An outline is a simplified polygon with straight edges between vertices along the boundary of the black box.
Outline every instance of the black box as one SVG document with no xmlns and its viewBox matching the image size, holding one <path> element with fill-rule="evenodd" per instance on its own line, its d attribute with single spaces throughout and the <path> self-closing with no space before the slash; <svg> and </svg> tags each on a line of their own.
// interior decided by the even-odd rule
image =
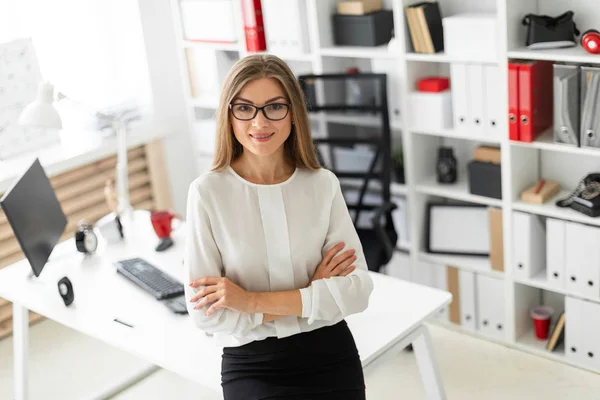
<svg viewBox="0 0 600 400">
<path fill-rule="evenodd" d="M 352 15 L 334 14 L 332 18 L 334 38 L 335 45 L 361 46 L 376 46 L 386 44 L 392 39 L 394 26 L 393 19 L 393 12 L 390 10 L 381 10 L 362 15 Z"/>
<path fill-rule="evenodd" d="M 471 194 L 489 197 L 498 199 L 502 199 L 501 169 L 501 165 L 487 162 L 476 161 L 472 161 L 468 164 L 469 188 Z"/>
</svg>

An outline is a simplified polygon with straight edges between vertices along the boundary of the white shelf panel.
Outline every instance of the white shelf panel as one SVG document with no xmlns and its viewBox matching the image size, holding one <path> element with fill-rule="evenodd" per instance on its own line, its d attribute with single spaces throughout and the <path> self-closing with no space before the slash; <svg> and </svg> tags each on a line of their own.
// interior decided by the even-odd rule
<svg viewBox="0 0 600 400">
<path fill-rule="evenodd" d="M 318 121 L 321 116 L 328 122 L 354 126 L 371 127 L 381 127 L 381 117 L 377 115 L 371 115 L 363 113 L 359 114 L 344 114 L 342 113 L 338 114 L 329 112 L 324 114 L 316 113 L 310 113 L 309 118 L 314 121 Z M 390 120 L 390 128 L 394 130 L 402 130 L 402 122 L 398 120 Z"/>
<path fill-rule="evenodd" d="M 392 182 L 391 185 L 391 194 L 397 196 L 406 196 L 408 193 L 407 185 L 394 182 Z"/>
<path fill-rule="evenodd" d="M 536 354 L 563 362 L 567 361 L 565 354 L 564 342 L 557 346 L 554 351 L 550 352 L 550 351 L 546 349 L 547 340 L 541 340 L 537 339 L 532 329 L 518 338 L 517 339 L 517 346 L 533 353 Z"/>
<path fill-rule="evenodd" d="M 562 199 L 568 196 L 572 192 L 568 190 L 562 190 L 547 202 L 543 204 L 533 204 L 524 202 L 520 200 L 514 201 L 512 206 L 513 210 L 521 211 L 541 215 L 548 217 L 562 219 L 596 226 L 600 226 L 600 217 L 594 218 L 569 208 L 562 208 L 555 205 L 555 203 L 558 199 Z"/>
<path fill-rule="evenodd" d="M 453 62 L 475 62 L 485 64 L 493 64 L 498 63 L 498 60 L 490 58 L 488 59 L 478 59 L 476 60 L 468 58 L 460 57 L 449 55 L 444 52 L 439 52 L 434 54 L 410 53 L 406 53 L 405 57 L 407 61 L 420 62 L 448 63 Z"/>
<path fill-rule="evenodd" d="M 410 131 L 419 135 L 425 135 L 436 136 L 468 140 L 485 142 L 486 143 L 492 143 L 497 144 L 501 143 L 501 139 L 499 138 L 479 136 L 474 136 L 469 134 L 463 133 L 457 130 L 451 129 L 434 129 L 426 130 L 415 128 Z"/>
<path fill-rule="evenodd" d="M 240 43 L 226 43 L 204 42 L 199 42 L 187 40 L 182 40 L 182 47 L 187 48 L 194 48 L 211 49 L 223 51 L 240 51 Z"/>
<path fill-rule="evenodd" d="M 505 275 L 503 272 L 496 271 L 491 268 L 489 257 L 475 256 L 445 255 L 447 254 L 434 254 L 421 251 L 419 254 L 419 260 L 429 263 L 455 267 L 464 270 L 500 279 L 503 279 Z"/>
<path fill-rule="evenodd" d="M 580 294 L 572 292 L 562 288 L 557 287 L 548 283 L 546 276 L 546 271 L 541 271 L 543 272 L 537 274 L 533 277 L 528 279 L 518 278 L 512 278 L 517 283 L 518 283 L 533 287 L 566 295 L 577 298 L 594 302 L 599 303 L 600 301 L 600 294 L 596 297 L 583 296 Z"/>
<path fill-rule="evenodd" d="M 469 186 L 466 178 L 467 172 L 465 171 L 459 171 L 458 174 L 459 177 L 456 183 L 452 184 L 439 184 L 434 176 L 428 178 L 422 182 L 416 185 L 416 191 L 420 193 L 448 198 L 463 201 L 497 207 L 502 207 L 502 200 L 471 194 L 469 191 Z"/>
<path fill-rule="evenodd" d="M 212 96 L 207 95 L 194 98 L 192 98 L 188 101 L 195 107 L 196 107 L 208 109 L 212 109 L 216 110 L 218 107 L 218 94 L 216 94 Z"/>
<path fill-rule="evenodd" d="M 272 54 L 286 61 L 294 61 L 309 62 L 313 62 L 315 57 L 315 56 L 311 54 L 301 53 L 272 53 L 267 50 L 266 52 L 254 53 L 252 54 Z"/>
<path fill-rule="evenodd" d="M 390 59 L 395 59 L 398 55 L 392 51 L 391 52 L 386 44 L 381 46 L 371 47 L 349 46 L 340 46 L 320 48 L 320 56 L 355 58 L 367 58 Z"/>
<path fill-rule="evenodd" d="M 577 63 L 587 63 L 600 64 L 600 56 L 587 53 L 579 44 L 578 46 L 569 48 L 558 49 L 530 50 L 526 48 L 519 48 L 508 52 L 508 57 L 516 59 L 543 60 L 568 62 Z"/>
<path fill-rule="evenodd" d="M 555 143 L 553 137 L 553 129 L 548 129 L 537 137 L 536 140 L 530 143 L 517 141 L 510 141 L 511 145 L 559 152 L 575 154 L 581 155 L 600 156 L 600 148 L 577 147 L 569 145 Z"/>
</svg>

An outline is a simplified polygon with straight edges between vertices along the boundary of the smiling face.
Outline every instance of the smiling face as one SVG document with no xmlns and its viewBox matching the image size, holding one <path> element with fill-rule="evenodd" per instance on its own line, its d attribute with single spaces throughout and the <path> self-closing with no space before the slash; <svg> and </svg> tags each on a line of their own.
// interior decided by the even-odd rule
<svg viewBox="0 0 600 400">
<path fill-rule="evenodd" d="M 277 80 L 272 78 L 261 78 L 247 83 L 231 103 L 230 116 L 234 134 L 236 138 L 246 151 L 260 157 L 284 157 L 283 145 L 290 135 L 292 123 L 291 111 L 289 107 L 289 101 L 283 89 Z M 256 107 L 266 107 L 257 112 Z"/>
</svg>

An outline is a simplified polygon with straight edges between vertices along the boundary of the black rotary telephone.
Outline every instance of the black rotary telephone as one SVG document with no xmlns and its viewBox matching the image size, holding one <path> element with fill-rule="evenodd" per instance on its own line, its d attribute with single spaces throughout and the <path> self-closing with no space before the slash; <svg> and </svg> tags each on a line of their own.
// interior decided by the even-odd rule
<svg viewBox="0 0 600 400">
<path fill-rule="evenodd" d="M 575 190 L 566 198 L 557 201 L 556 205 L 560 207 L 570 207 L 589 216 L 593 217 L 600 216 L 600 173 L 593 173 L 588 175 L 579 182 Z"/>
</svg>

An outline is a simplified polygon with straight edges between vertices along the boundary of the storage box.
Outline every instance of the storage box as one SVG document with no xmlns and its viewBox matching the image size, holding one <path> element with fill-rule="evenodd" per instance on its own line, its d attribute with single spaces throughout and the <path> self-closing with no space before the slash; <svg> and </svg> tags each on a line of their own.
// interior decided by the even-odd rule
<svg viewBox="0 0 600 400">
<path fill-rule="evenodd" d="M 469 185 L 470 193 L 476 195 L 484 196 L 498 199 L 502 199 L 501 170 L 501 165 L 478 161 L 471 161 L 468 165 Z"/>
<path fill-rule="evenodd" d="M 469 13 L 450 16 L 442 19 L 444 43 L 444 50 L 446 54 L 455 58 L 459 58 L 463 61 L 497 60 L 498 56 L 498 34 L 497 23 L 495 14 L 481 13 Z"/>
<path fill-rule="evenodd" d="M 490 207 L 488 209 L 490 237 L 490 261 L 492 269 L 498 271 L 504 271 L 503 244 L 503 232 L 502 213 L 502 209 Z"/>
<path fill-rule="evenodd" d="M 226 43 L 233 43 L 237 41 L 237 28 L 234 19 L 233 6 L 231 0 L 188 0 L 181 2 L 181 13 L 184 30 L 184 38 L 188 40 L 194 41 Z"/>
<path fill-rule="evenodd" d="M 375 11 L 381 10 L 383 6 L 382 0 L 358 0 L 356 1 L 342 1 L 337 4 L 337 10 L 339 14 L 350 15 L 363 15 Z"/>
<path fill-rule="evenodd" d="M 531 186 L 521 193 L 521 200 L 528 203 L 538 204 L 542 204 L 546 202 L 560 191 L 560 184 L 555 181 L 546 181 L 539 190 L 539 193 L 536 192 L 538 188 L 539 182 Z"/>
<path fill-rule="evenodd" d="M 495 164 L 501 164 L 501 151 L 499 147 L 485 146 L 478 146 L 474 152 L 474 160 L 478 161 L 494 163 Z"/>
<path fill-rule="evenodd" d="M 451 90 L 447 90 L 438 93 L 428 92 L 410 92 L 408 102 L 412 129 L 420 130 L 441 129 L 447 129 L 452 127 L 453 120 L 451 94 Z"/>
<path fill-rule="evenodd" d="M 382 10 L 363 15 L 350 15 L 334 14 L 332 17 L 334 40 L 335 45 L 360 46 L 377 46 L 387 44 L 392 38 L 394 26 L 393 19 L 393 12 L 390 10 Z"/>
</svg>

